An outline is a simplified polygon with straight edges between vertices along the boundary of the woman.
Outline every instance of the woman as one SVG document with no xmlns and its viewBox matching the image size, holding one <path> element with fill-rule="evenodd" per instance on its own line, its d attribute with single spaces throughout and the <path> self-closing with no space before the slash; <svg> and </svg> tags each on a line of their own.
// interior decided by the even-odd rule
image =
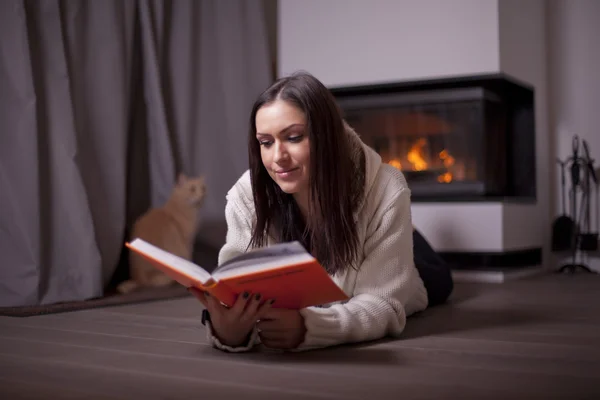
<svg viewBox="0 0 600 400">
<path fill-rule="evenodd" d="M 228 229 L 226 241 L 219 254 L 219 264 L 252 248 L 285 241 L 298 240 L 318 259 L 334 280 L 351 297 L 346 303 L 295 310 L 271 308 L 273 299 L 262 299 L 259 293 L 241 295 L 231 308 L 224 307 L 215 299 L 198 291 L 193 292 L 207 309 L 210 317 L 206 322 L 209 338 L 215 347 L 228 351 L 246 351 L 259 342 L 270 348 L 302 350 L 377 339 L 387 335 L 398 336 L 403 330 L 408 316 L 448 297 L 453 286 L 448 268 L 428 269 L 428 277 L 443 283 L 434 293 L 426 291 L 428 286 L 415 266 L 409 190 L 402 172 L 383 163 L 377 153 L 365 145 L 343 119 L 333 96 L 323 84 L 309 74 L 299 73 L 279 80 L 260 95 L 252 110 L 249 140 L 249 169 L 228 192 L 225 212 Z"/>
</svg>

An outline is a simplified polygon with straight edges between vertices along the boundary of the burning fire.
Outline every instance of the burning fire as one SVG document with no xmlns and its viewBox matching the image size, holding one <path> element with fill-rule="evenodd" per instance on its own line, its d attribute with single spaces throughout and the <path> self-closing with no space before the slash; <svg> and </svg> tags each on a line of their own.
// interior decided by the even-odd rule
<svg viewBox="0 0 600 400">
<path fill-rule="evenodd" d="M 449 153 L 446 149 L 443 149 L 439 154 L 439 156 L 442 161 L 444 166 L 448 169 L 454 165 L 455 163 L 455 159 Z M 452 173 L 448 172 L 445 173 L 438 176 L 438 182 L 443 183 L 449 183 L 451 182 L 453 178 Z"/>
<path fill-rule="evenodd" d="M 410 165 L 411 171 L 424 171 L 431 167 L 430 166 L 426 159 L 424 149 L 428 144 L 426 138 L 419 138 L 412 146 L 408 152 L 406 158 Z M 455 164 L 455 160 L 445 148 L 438 155 L 440 160 L 445 168 L 449 170 Z M 438 182 L 443 183 L 450 183 L 453 179 L 453 174 L 449 171 L 440 174 L 437 178 Z M 389 164 L 402 171 L 403 168 L 401 160 L 395 158 L 389 161 Z"/>
<path fill-rule="evenodd" d="M 439 175 L 437 179 L 438 179 L 438 182 L 443 183 L 450 183 L 452 180 L 452 175 L 450 172 L 446 172 L 446 173 Z"/>
<path fill-rule="evenodd" d="M 389 161 L 389 164 L 396 168 L 400 170 L 402 170 L 402 165 L 399 159 L 393 159 Z"/>
<path fill-rule="evenodd" d="M 427 145 L 427 141 L 423 138 L 420 138 L 411 148 L 407 155 L 407 159 L 412 165 L 414 171 L 422 171 L 427 169 L 428 164 L 425 160 L 423 152 L 423 148 Z"/>
</svg>

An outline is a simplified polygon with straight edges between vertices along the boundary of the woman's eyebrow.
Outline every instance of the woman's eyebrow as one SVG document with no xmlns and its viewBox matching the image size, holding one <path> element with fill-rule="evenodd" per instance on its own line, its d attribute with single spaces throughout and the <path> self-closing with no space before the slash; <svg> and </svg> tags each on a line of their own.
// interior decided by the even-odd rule
<svg viewBox="0 0 600 400">
<path fill-rule="evenodd" d="M 297 127 L 304 127 L 304 124 L 298 123 L 294 123 L 281 130 L 279 133 L 280 134 L 286 133 L 287 131 Z M 271 134 L 267 133 L 265 133 L 257 132 L 256 136 L 271 136 Z"/>
</svg>

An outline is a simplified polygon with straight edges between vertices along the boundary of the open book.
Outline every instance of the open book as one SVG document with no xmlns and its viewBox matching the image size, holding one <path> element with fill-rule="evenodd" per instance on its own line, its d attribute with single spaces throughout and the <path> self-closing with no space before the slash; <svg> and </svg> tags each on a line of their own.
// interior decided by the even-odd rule
<svg viewBox="0 0 600 400">
<path fill-rule="evenodd" d="M 347 300 L 347 296 L 335 283 L 315 258 L 298 242 L 285 243 L 248 251 L 222 264 L 211 273 L 194 263 L 167 252 L 141 239 L 137 238 L 125 245 L 131 250 L 140 254 L 149 260 L 158 268 L 185 287 L 193 286 L 208 292 L 227 306 L 232 306 L 238 295 L 246 291 L 252 294 L 260 293 L 263 300 L 276 299 L 272 307 L 295 309 Z"/>
</svg>

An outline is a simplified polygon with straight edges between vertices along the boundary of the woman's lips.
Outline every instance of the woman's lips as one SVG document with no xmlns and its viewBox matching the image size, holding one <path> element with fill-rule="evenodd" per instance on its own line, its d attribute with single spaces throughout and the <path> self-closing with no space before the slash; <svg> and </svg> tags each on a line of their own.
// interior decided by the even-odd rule
<svg viewBox="0 0 600 400">
<path fill-rule="evenodd" d="M 292 177 L 295 172 L 299 170 L 299 169 L 297 166 L 296 168 L 284 169 L 276 171 L 276 175 L 281 178 L 284 179 Z"/>
</svg>

